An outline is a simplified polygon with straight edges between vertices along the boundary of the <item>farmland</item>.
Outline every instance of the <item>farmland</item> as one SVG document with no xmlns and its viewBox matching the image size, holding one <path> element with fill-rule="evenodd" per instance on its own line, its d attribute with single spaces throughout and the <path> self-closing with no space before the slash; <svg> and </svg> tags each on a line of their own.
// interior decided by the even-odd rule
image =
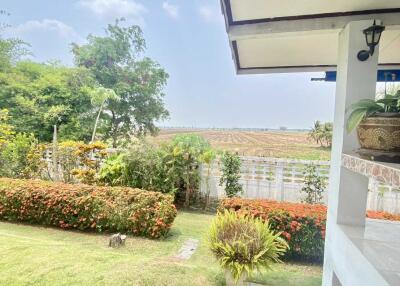
<svg viewBox="0 0 400 286">
<path fill-rule="evenodd" d="M 303 131 L 249 131 L 231 130 L 175 129 L 162 129 L 157 137 L 149 137 L 149 141 L 158 144 L 169 141 L 175 136 L 179 134 L 189 134 L 187 133 L 197 134 L 209 141 L 213 148 L 220 150 L 226 150 L 239 153 L 239 155 L 250 156 L 279 157 L 277 158 L 291 158 L 311 160 L 329 160 L 331 151 L 327 148 L 321 147 L 310 140 L 307 133 Z"/>
</svg>

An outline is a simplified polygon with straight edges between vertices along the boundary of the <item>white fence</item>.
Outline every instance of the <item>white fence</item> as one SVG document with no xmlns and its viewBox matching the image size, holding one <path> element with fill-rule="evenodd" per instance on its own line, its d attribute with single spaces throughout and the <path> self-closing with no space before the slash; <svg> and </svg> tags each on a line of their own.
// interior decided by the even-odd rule
<svg viewBox="0 0 400 286">
<path fill-rule="evenodd" d="M 258 157 L 241 157 L 242 161 L 241 176 L 240 182 L 243 186 L 244 191 L 241 196 L 245 198 L 258 199 L 267 199 L 292 202 L 301 202 L 305 195 L 300 191 L 304 184 L 303 171 L 305 166 L 311 163 L 317 166 L 318 173 L 328 179 L 330 165 L 329 161 L 312 161 L 288 159 L 282 159 Z M 370 183 L 367 207 L 368 210 L 387 211 L 393 213 L 400 213 L 400 192 L 389 187 L 383 186 L 376 182 L 371 180 Z M 215 161 L 212 165 L 203 165 L 201 168 L 201 193 L 205 194 L 209 192 L 211 197 L 217 199 L 225 197 L 225 192 L 223 187 L 219 185 L 221 165 L 219 161 Z M 327 188 L 322 201 L 327 204 Z"/>
</svg>

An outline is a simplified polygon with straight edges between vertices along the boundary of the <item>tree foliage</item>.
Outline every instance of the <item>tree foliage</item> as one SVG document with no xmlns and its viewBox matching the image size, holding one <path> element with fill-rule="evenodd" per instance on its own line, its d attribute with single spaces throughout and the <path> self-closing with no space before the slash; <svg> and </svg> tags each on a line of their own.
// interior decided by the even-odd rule
<svg viewBox="0 0 400 286">
<path fill-rule="evenodd" d="M 314 126 L 313 127 L 309 132 L 309 137 L 318 144 L 319 144 L 323 147 L 330 147 L 332 146 L 332 142 L 333 124 L 330 122 L 322 123 L 318 120 L 314 122 Z"/>
<path fill-rule="evenodd" d="M 37 139 L 41 141 L 51 141 L 53 129 L 53 125 L 57 125 L 60 139 L 89 140 L 95 119 L 95 110 L 91 102 L 91 98 L 86 87 L 94 85 L 94 81 L 90 74 L 84 69 L 80 68 L 71 68 L 65 67 L 55 64 L 43 64 L 27 61 L 17 62 L 17 64 L 5 72 L 0 72 L 0 108 L 8 108 L 10 117 L 10 124 L 14 127 L 16 132 L 30 134 L 34 134 Z"/>
<path fill-rule="evenodd" d="M 9 28 L 9 25 L 4 22 L 0 22 L 0 71 L 7 70 L 14 63 L 23 56 L 29 54 L 29 50 L 28 49 L 29 45 L 25 42 L 19 39 L 15 38 L 5 38 L 1 35 L 5 29 Z M 9 16 L 10 14 L 4 10 L 0 10 L 0 17 L 5 16 Z"/>
<path fill-rule="evenodd" d="M 148 133 L 154 134 L 158 131 L 154 121 L 165 119 L 169 114 L 164 106 L 163 99 L 164 95 L 163 90 L 167 82 L 168 75 L 160 65 L 149 58 L 141 56 L 146 47 L 142 32 L 139 26 L 121 27 L 121 20 L 117 20 L 115 24 L 108 25 L 105 37 L 89 35 L 87 39 L 88 43 L 80 46 L 76 44 L 72 45 L 75 61 L 78 66 L 87 68 L 101 86 L 114 90 L 120 100 L 110 99 L 104 108 L 102 129 L 107 138 L 111 138 L 115 148 L 123 139 L 128 139 L 133 135 L 144 135 Z"/>
</svg>

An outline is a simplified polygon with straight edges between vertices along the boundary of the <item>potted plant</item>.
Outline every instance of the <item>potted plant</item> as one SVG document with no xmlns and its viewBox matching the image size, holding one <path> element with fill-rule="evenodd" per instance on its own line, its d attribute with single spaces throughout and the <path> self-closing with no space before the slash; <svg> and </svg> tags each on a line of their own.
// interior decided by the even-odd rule
<svg viewBox="0 0 400 286">
<path fill-rule="evenodd" d="M 377 159 L 382 161 L 397 162 L 400 160 L 400 91 L 393 95 L 387 94 L 383 98 L 375 100 L 367 99 L 362 100 L 350 106 L 351 113 L 347 122 L 347 129 L 349 133 L 356 127 L 358 138 L 362 149 L 358 152 L 362 155 L 366 155 L 372 159 Z"/>
<path fill-rule="evenodd" d="M 269 269 L 273 263 L 280 262 L 280 258 L 285 252 L 288 247 L 286 241 L 281 238 L 279 233 L 273 233 L 269 228 L 268 223 L 263 222 L 261 219 L 238 214 L 235 212 L 226 210 L 222 213 L 218 213 L 212 224 L 209 237 L 210 247 L 221 266 L 225 269 L 226 283 L 228 286 L 237 285 L 246 285 L 245 279 L 255 270 Z"/>
</svg>

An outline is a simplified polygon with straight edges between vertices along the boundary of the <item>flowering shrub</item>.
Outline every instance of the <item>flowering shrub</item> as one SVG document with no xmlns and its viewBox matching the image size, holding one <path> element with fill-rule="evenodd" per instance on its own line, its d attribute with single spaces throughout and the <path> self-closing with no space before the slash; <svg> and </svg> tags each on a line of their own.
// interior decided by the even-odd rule
<svg viewBox="0 0 400 286">
<path fill-rule="evenodd" d="M 286 256 L 289 257 L 315 261 L 322 261 L 324 249 L 324 244 L 327 208 L 323 205 L 315 204 L 305 204 L 281 202 L 265 200 L 252 200 L 246 199 L 234 198 L 221 201 L 219 208 L 221 210 L 225 209 L 234 210 L 239 213 L 256 217 L 269 221 L 270 228 L 274 231 L 281 232 L 281 236 L 288 242 L 290 249 L 286 252 Z M 370 218 L 381 219 L 400 220 L 400 216 L 390 214 L 383 212 L 376 212 L 368 211 L 366 216 Z"/>
<path fill-rule="evenodd" d="M 0 219 L 11 221 L 23 222 L 60 227 L 66 229 L 93 230 L 101 232 L 124 232 L 152 238 L 159 238 L 167 234 L 177 213 L 171 196 L 159 193 L 123 187 L 102 187 L 79 184 L 75 185 L 34 180 L 20 180 L 0 178 Z"/>
<path fill-rule="evenodd" d="M 393 214 L 385 212 L 372 211 L 368 211 L 367 213 L 367 217 L 373 219 L 389 220 L 394 221 L 400 221 L 400 215 Z"/>
</svg>

